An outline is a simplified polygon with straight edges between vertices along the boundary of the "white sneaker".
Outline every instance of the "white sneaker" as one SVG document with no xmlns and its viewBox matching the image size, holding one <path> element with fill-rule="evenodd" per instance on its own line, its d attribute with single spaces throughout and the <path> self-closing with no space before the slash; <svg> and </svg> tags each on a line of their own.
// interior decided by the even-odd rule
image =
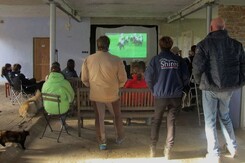
<svg viewBox="0 0 245 163">
<path fill-rule="evenodd" d="M 156 145 L 150 145 L 150 157 L 156 157 Z"/>
<path fill-rule="evenodd" d="M 219 156 L 208 154 L 206 154 L 206 162 L 209 163 L 221 163 L 221 157 Z"/>
<path fill-rule="evenodd" d="M 228 151 L 233 159 L 234 158 L 238 156 L 238 154 L 237 149 L 235 149 L 229 148 L 227 144 L 224 144 L 223 148 L 226 154 Z"/>
<path fill-rule="evenodd" d="M 163 153 L 166 160 L 170 160 L 171 158 L 171 148 L 165 147 Z"/>
</svg>

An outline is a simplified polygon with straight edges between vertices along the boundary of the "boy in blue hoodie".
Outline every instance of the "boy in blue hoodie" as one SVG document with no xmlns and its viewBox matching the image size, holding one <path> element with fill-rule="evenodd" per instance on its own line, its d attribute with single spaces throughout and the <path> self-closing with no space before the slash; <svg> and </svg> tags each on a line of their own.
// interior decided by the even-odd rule
<svg viewBox="0 0 245 163">
<path fill-rule="evenodd" d="M 189 85 L 189 75 L 188 68 L 184 60 L 180 56 L 173 54 L 170 50 L 173 44 L 173 40 L 167 36 L 163 36 L 159 41 L 159 45 L 161 49 L 160 53 L 152 58 L 146 70 L 145 75 L 145 79 L 149 88 L 150 88 L 155 98 L 155 104 L 154 119 L 152 124 L 151 135 L 150 155 L 153 157 L 156 155 L 156 147 L 159 135 L 160 126 L 162 121 L 163 114 L 166 110 L 167 114 L 167 135 L 166 142 L 164 150 L 164 154 L 166 159 L 170 159 L 170 155 L 171 149 L 174 143 L 175 127 L 175 118 L 177 111 L 181 106 L 181 99 L 184 91 Z"/>
</svg>

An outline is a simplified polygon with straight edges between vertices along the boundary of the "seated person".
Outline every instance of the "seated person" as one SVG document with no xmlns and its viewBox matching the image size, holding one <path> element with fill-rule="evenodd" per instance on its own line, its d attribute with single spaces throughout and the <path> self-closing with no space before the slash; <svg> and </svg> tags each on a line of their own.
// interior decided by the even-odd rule
<svg viewBox="0 0 245 163">
<path fill-rule="evenodd" d="M 7 63 L 6 63 L 4 67 L 2 67 L 1 77 L 5 77 L 10 84 L 12 84 L 10 77 L 11 77 L 12 68 L 11 64 Z"/>
<path fill-rule="evenodd" d="M 145 80 L 144 79 L 143 75 L 141 74 L 133 74 L 132 77 L 132 79 L 127 80 L 127 81 L 124 86 L 124 88 L 147 88 L 147 84 Z"/>
<path fill-rule="evenodd" d="M 21 82 L 23 88 L 26 93 L 36 93 L 34 92 L 38 89 L 41 91 L 42 86 L 44 82 L 42 81 L 37 83 L 35 78 L 31 78 L 31 79 L 26 78 L 24 74 L 22 73 L 21 72 L 21 65 L 19 64 L 14 64 L 13 69 L 13 71 L 11 73 L 11 79 L 14 83 L 14 78 L 17 77 L 18 77 Z"/>
<path fill-rule="evenodd" d="M 52 63 L 51 67 L 54 66 L 61 68 L 60 67 L 60 63 L 55 61 L 55 62 Z M 49 75 L 46 75 L 45 80 L 46 82 L 48 79 Z"/>
<path fill-rule="evenodd" d="M 51 71 L 47 80 L 43 85 L 41 93 L 48 93 L 53 94 L 60 95 L 61 104 L 60 105 L 60 114 L 62 114 L 66 113 L 69 109 L 70 103 L 73 102 L 74 96 L 74 91 L 70 84 L 64 77 L 60 70 L 60 67 L 55 64 L 51 67 Z M 58 107 L 56 103 L 49 102 L 45 102 L 44 100 L 44 107 L 47 112 L 53 114 L 59 114 L 58 110 L 57 106 Z M 65 118 L 67 117 L 63 116 L 62 118 L 64 118 L 63 120 L 65 123 Z M 66 124 L 63 124 L 61 125 L 66 126 Z"/>
<path fill-rule="evenodd" d="M 78 76 L 74 68 L 75 68 L 75 61 L 73 59 L 69 59 L 67 62 L 67 67 L 63 70 L 62 71 L 63 74 L 66 79 L 70 78 L 75 77 L 77 78 Z"/>
<path fill-rule="evenodd" d="M 124 88 L 139 88 L 137 89 L 144 88 L 148 88 L 147 84 L 144 78 L 145 64 L 143 61 L 138 62 L 137 60 L 136 62 L 132 63 L 132 70 L 133 74 L 132 75 L 132 79 L 127 80 L 127 81 L 124 86 Z M 146 100 L 146 95 L 141 93 L 140 94 L 134 93 L 131 98 L 132 100 L 131 102 L 135 104 L 136 105 L 143 104 L 144 100 Z M 121 99 L 123 105 L 124 105 L 127 97 L 127 95 L 122 94 Z M 128 98 L 130 98 L 129 96 Z"/>
<path fill-rule="evenodd" d="M 137 62 L 137 61 L 132 64 L 133 65 L 132 70 L 133 74 L 132 75 L 132 79 L 127 80 L 127 82 L 125 84 L 124 88 L 147 88 L 147 85 L 144 79 L 145 66 L 145 62 L 141 61 Z"/>
</svg>

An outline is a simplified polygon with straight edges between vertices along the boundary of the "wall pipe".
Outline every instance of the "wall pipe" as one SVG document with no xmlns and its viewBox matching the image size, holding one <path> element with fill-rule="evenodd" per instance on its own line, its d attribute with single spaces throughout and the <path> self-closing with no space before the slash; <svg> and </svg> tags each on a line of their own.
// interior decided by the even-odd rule
<svg viewBox="0 0 245 163">
<path fill-rule="evenodd" d="M 56 42 L 56 5 L 55 3 L 51 1 L 50 4 L 50 67 L 55 60 L 55 56 Z"/>
<path fill-rule="evenodd" d="M 210 25 L 212 18 L 212 7 L 209 3 L 209 5 L 207 5 L 206 10 L 206 19 L 207 23 L 205 24 L 207 25 L 206 28 L 207 35 L 210 31 Z"/>
</svg>

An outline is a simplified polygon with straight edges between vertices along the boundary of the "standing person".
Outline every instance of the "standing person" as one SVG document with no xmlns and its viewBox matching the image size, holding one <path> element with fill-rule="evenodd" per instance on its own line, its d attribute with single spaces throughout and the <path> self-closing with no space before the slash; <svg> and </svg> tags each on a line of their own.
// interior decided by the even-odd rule
<svg viewBox="0 0 245 163">
<path fill-rule="evenodd" d="M 110 43 L 110 39 L 106 36 L 102 36 L 97 39 L 97 45 L 98 51 L 94 54 L 91 55 L 86 58 L 82 66 L 81 75 L 82 73 L 81 79 L 85 86 L 90 87 L 90 99 L 94 108 L 95 112 L 95 125 L 96 129 L 97 139 L 99 143 L 99 149 L 103 150 L 107 149 L 104 121 L 105 111 L 106 106 L 114 118 L 114 124 L 116 132 L 116 143 L 121 144 L 125 137 L 124 136 L 123 126 L 120 107 L 119 98 L 119 88 L 124 86 L 127 79 L 127 76 L 123 62 L 121 61 L 119 57 L 113 55 L 108 52 Z"/>
<path fill-rule="evenodd" d="M 75 68 L 75 61 L 73 59 L 69 59 L 67 62 L 67 67 L 63 70 L 62 71 L 63 74 L 66 79 L 73 78 L 73 77 L 77 78 L 78 77 L 77 73 L 74 68 Z"/>
<path fill-rule="evenodd" d="M 196 45 L 192 45 L 191 48 L 191 50 L 189 52 L 189 56 L 183 59 L 186 61 L 188 68 L 190 76 L 192 75 L 192 65 L 193 59 L 195 55 L 195 53 Z"/>
<path fill-rule="evenodd" d="M 188 88 L 189 80 L 189 75 L 187 66 L 183 59 L 179 56 L 174 54 L 170 50 L 173 44 L 173 40 L 168 36 L 164 36 L 159 40 L 159 44 L 161 51 L 158 55 L 154 56 L 147 67 L 145 74 L 145 79 L 155 98 L 155 107 L 153 121 L 151 131 L 151 138 L 150 153 L 151 157 L 156 157 L 156 147 L 159 135 L 160 125 L 161 125 L 163 113 L 166 111 L 167 113 L 167 135 L 166 142 L 164 150 L 164 154 L 166 159 L 171 159 L 171 150 L 174 144 L 175 130 L 175 119 L 177 111 L 181 106 L 181 99 L 185 88 Z"/>
<path fill-rule="evenodd" d="M 170 50 L 173 54 L 178 55 L 179 55 L 180 50 L 177 46 L 173 46 L 175 47 L 171 48 L 171 50 Z"/>
<path fill-rule="evenodd" d="M 232 157 L 235 157 L 237 154 L 237 144 L 236 139 L 234 133 L 232 122 L 229 116 L 229 105 L 231 97 L 233 92 L 236 88 L 240 88 L 245 82 L 245 56 L 242 44 L 239 42 L 229 37 L 228 33 L 225 29 L 225 23 L 222 18 L 218 17 L 211 21 L 210 32 L 203 41 L 197 44 L 195 56 L 193 60 L 193 73 L 195 80 L 201 86 L 199 86 L 202 91 L 203 108 L 204 112 L 205 122 L 205 128 L 207 143 L 207 158 L 213 158 L 220 162 L 220 152 L 216 126 L 216 119 L 217 115 L 226 142 L 226 146 Z"/>
</svg>

